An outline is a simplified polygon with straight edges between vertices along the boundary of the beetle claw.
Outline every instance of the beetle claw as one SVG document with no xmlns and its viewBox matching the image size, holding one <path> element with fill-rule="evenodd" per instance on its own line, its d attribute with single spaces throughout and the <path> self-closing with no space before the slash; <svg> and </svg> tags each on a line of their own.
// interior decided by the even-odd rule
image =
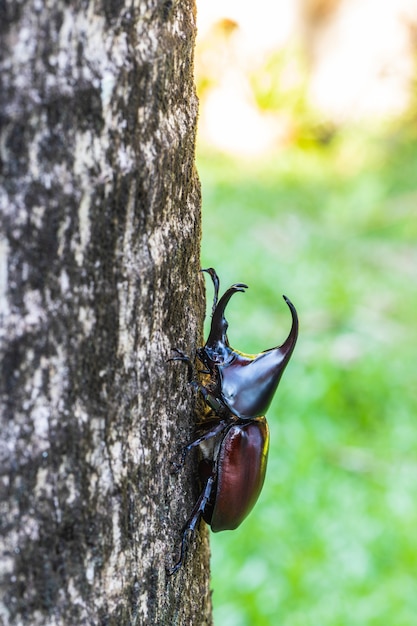
<svg viewBox="0 0 417 626">
<path fill-rule="evenodd" d="M 193 365 L 191 359 L 183 352 L 177 348 L 172 348 L 173 352 L 175 352 L 177 356 L 170 357 L 166 362 L 175 361 L 180 361 L 184 362 L 187 366 L 188 378 L 189 383 L 193 382 L 194 378 Z"/>
<path fill-rule="evenodd" d="M 191 362 L 191 360 L 183 351 L 178 348 L 174 347 L 176 348 L 172 348 L 172 351 L 176 353 L 178 355 L 174 357 L 170 357 L 167 361 L 181 360 L 187 362 Z"/>
<path fill-rule="evenodd" d="M 177 572 L 183 564 L 188 548 L 188 535 L 194 532 L 189 528 L 184 528 L 183 531 L 183 535 L 181 545 L 180 556 L 178 560 L 174 566 L 170 567 L 166 566 L 165 568 L 167 576 L 171 576 Z"/>
<path fill-rule="evenodd" d="M 180 557 L 176 564 L 171 568 L 166 568 L 167 575 L 170 576 L 177 572 L 183 563 L 188 549 L 189 538 L 193 535 L 208 502 L 210 498 L 215 480 L 214 472 L 213 471 L 207 480 L 198 500 L 195 505 L 188 520 L 182 528 L 182 536 L 180 553 Z"/>
<path fill-rule="evenodd" d="M 173 475 L 177 474 L 180 470 L 182 468 L 182 464 L 172 460 L 170 461 L 172 467 L 171 468 L 170 474 Z"/>
</svg>

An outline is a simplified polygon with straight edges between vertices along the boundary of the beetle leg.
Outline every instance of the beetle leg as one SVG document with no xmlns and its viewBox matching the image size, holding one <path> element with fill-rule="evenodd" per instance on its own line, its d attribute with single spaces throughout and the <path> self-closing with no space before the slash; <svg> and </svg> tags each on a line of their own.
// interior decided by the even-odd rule
<svg viewBox="0 0 417 626">
<path fill-rule="evenodd" d="M 217 414 L 221 412 L 224 407 L 222 403 L 205 387 L 197 383 L 194 386 L 200 391 L 207 405 Z"/>
<path fill-rule="evenodd" d="M 198 446 L 203 442 L 217 435 L 225 429 L 228 423 L 224 420 L 221 420 L 200 436 L 195 439 L 182 448 L 179 462 L 171 461 L 173 468 L 171 472 L 173 474 L 178 473 L 183 466 L 185 462 L 186 457 L 189 451 Z"/>
<path fill-rule="evenodd" d="M 215 479 L 215 472 L 213 472 L 209 477 L 202 492 L 199 497 L 187 521 L 182 530 L 182 536 L 180 553 L 180 557 L 176 564 L 171 568 L 166 568 L 167 575 L 170 576 L 177 572 L 184 562 L 188 546 L 188 539 L 190 534 L 194 533 L 196 527 L 210 498 Z"/>
<path fill-rule="evenodd" d="M 166 360 L 169 361 L 180 361 L 184 362 L 187 366 L 188 376 L 188 381 L 196 390 L 201 392 L 205 401 L 210 407 L 213 411 L 218 412 L 222 410 L 223 406 L 207 388 L 200 384 L 194 375 L 194 371 L 193 364 L 190 358 L 177 348 L 172 349 L 177 355 Z M 203 371 L 202 373 L 211 373 Z"/>
<path fill-rule="evenodd" d="M 167 359 L 167 362 L 174 361 L 180 361 L 184 362 L 187 366 L 188 378 L 188 382 L 193 382 L 194 378 L 193 365 L 191 359 L 180 350 L 177 348 L 173 348 L 173 351 L 178 355 Z"/>
</svg>

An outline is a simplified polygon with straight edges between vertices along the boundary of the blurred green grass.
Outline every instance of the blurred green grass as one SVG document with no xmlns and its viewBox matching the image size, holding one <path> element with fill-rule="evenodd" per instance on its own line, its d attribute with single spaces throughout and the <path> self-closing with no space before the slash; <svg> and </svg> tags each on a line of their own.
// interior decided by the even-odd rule
<svg viewBox="0 0 417 626">
<path fill-rule="evenodd" d="M 214 266 L 220 275 L 222 289 L 237 281 L 249 284 L 248 293 L 235 295 L 228 308 L 230 344 L 242 351 L 257 352 L 283 342 L 290 327 L 290 314 L 281 296 L 284 292 L 297 306 L 301 324 L 299 342 L 268 414 L 271 433 L 271 446 L 265 487 L 254 510 L 237 531 L 212 534 L 213 600 L 216 626 L 413 626 L 417 620 L 417 383 L 416 379 L 417 243 L 417 139 L 412 134 L 391 129 L 376 137 L 356 130 L 338 137 L 325 147 L 289 147 L 267 158 L 244 161 L 200 149 L 198 164 L 203 194 L 202 267 Z M 207 281 L 209 305 L 212 292 Z"/>
</svg>

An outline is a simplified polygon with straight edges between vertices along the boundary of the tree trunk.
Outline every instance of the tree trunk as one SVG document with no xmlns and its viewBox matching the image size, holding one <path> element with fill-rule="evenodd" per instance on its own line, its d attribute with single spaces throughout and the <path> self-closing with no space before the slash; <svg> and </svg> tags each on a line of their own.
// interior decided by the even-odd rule
<svg viewBox="0 0 417 626">
<path fill-rule="evenodd" d="M 1 433 L 0 566 L 1 578 L 0 623 L 44 625 L 211 624 L 207 531 L 203 526 L 190 548 L 186 565 L 172 578 L 164 571 L 178 556 L 181 529 L 196 496 L 192 463 L 176 477 L 170 473 L 170 461 L 193 432 L 195 396 L 186 383 L 186 368 L 167 362 L 175 345 L 192 355 L 200 341 L 204 302 L 203 280 L 199 273 L 200 193 L 193 159 L 197 108 L 192 75 L 195 28 L 194 0 L 71 2 L 0 2 L 0 168 L 0 283 Z"/>
</svg>

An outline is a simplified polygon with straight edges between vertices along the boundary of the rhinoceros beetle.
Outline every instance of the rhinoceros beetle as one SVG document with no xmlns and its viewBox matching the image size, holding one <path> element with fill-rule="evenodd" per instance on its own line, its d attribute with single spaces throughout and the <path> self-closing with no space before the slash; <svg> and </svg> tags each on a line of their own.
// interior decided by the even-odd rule
<svg viewBox="0 0 417 626">
<path fill-rule="evenodd" d="M 269 431 L 265 416 L 282 375 L 294 349 L 298 335 L 298 317 L 294 305 L 284 296 L 292 316 L 292 325 L 289 335 L 282 345 L 254 355 L 248 355 L 233 349 L 230 345 L 227 336 L 228 324 L 224 316 L 225 309 L 232 295 L 246 290 L 248 285 L 241 283 L 233 284 L 218 301 L 219 279 L 213 267 L 202 270 L 211 276 L 214 286 L 211 328 L 206 344 L 197 350 L 197 358 L 205 368 L 199 372 L 208 378 L 207 384 L 201 384 L 196 377 L 191 359 L 178 349 L 174 350 L 176 355 L 168 360 L 184 362 L 188 368 L 188 380 L 203 396 L 211 415 L 201 423 L 195 439 L 183 447 L 180 461 L 174 464 L 176 472 L 183 466 L 187 453 L 196 446 L 200 447 L 202 458 L 199 464 L 199 476 L 203 487 L 200 495 L 183 529 L 180 556 L 176 564 L 167 570 L 168 575 L 174 574 L 181 566 L 185 557 L 189 533 L 193 533 L 201 517 L 206 521 L 214 532 L 235 529 L 250 512 L 257 500 L 264 482 L 269 445 Z"/>
</svg>

